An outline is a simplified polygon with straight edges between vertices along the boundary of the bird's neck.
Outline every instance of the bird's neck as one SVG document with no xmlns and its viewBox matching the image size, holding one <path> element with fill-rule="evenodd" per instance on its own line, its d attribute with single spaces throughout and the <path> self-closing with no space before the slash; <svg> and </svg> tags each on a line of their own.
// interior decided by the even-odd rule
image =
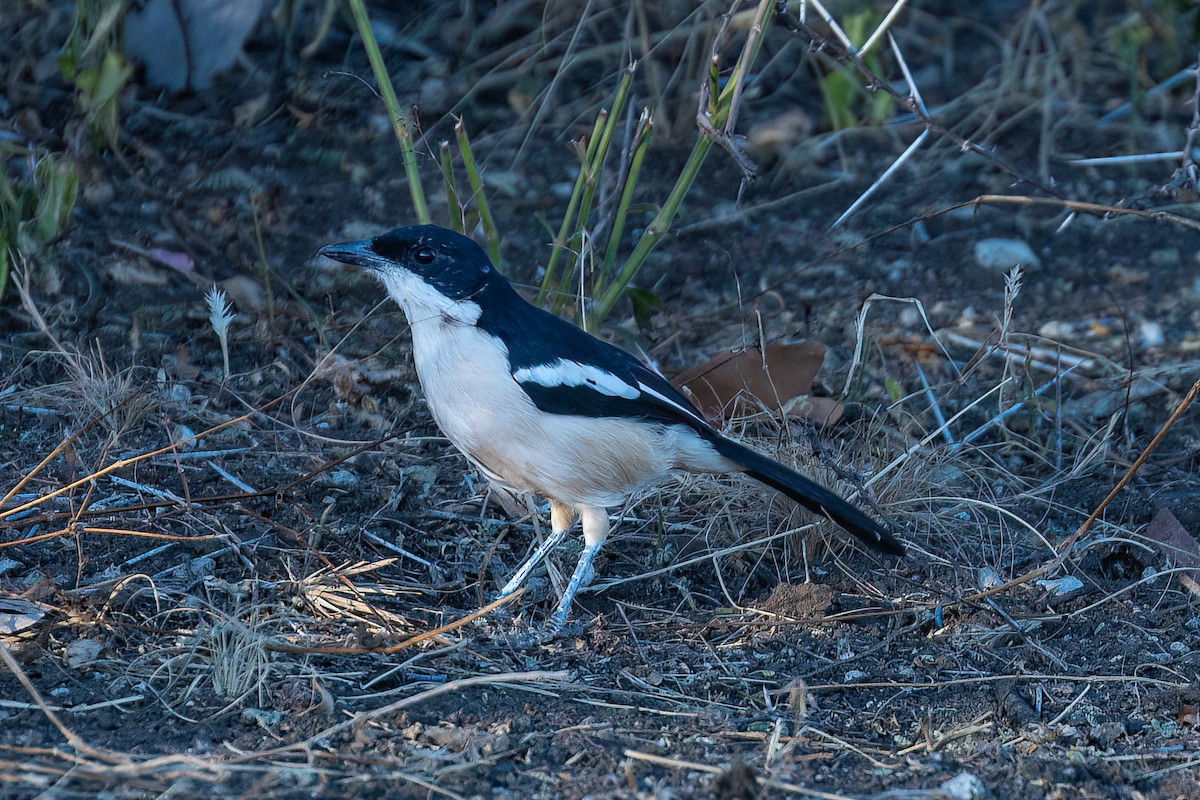
<svg viewBox="0 0 1200 800">
<path fill-rule="evenodd" d="M 412 327 L 434 320 L 470 326 L 476 324 L 482 313 L 481 305 L 472 299 L 455 300 L 435 289 L 422 279 L 408 273 L 386 274 L 382 279 L 389 294 L 404 312 Z"/>
</svg>

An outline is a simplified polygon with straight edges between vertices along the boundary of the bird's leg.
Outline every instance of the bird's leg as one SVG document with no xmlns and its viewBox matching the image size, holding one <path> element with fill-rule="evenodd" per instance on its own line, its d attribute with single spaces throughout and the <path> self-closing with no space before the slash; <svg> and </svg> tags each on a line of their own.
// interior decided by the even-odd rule
<svg viewBox="0 0 1200 800">
<path fill-rule="evenodd" d="M 585 546 L 572 576 L 565 590 L 558 607 L 551 618 L 551 629 L 556 631 L 561 629 L 565 624 L 572 601 L 579 590 L 590 583 L 596 574 L 592 563 L 605 540 L 610 528 L 607 512 L 604 508 L 584 507 L 579 509 L 585 541 Z"/>
<path fill-rule="evenodd" d="M 533 553 L 517 570 L 500 591 L 499 598 L 510 595 L 523 585 L 534 568 L 545 558 L 547 554 L 563 541 L 572 526 L 574 519 L 574 510 L 558 501 L 550 500 L 550 511 L 552 531 L 550 535 L 537 547 Z"/>
</svg>

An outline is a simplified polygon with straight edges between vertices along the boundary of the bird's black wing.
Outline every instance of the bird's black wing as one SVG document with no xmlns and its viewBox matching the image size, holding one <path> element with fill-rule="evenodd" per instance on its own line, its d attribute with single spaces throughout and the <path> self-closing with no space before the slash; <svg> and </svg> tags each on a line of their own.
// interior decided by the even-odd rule
<svg viewBox="0 0 1200 800">
<path fill-rule="evenodd" d="M 480 328 L 502 340 L 507 348 L 512 376 L 539 409 L 548 413 L 594 417 L 629 418 L 684 425 L 706 432 L 713 430 L 701 413 L 660 374 L 626 351 L 598 339 L 572 324 L 523 301 L 515 294 L 508 304 L 489 303 L 478 324 Z"/>
<path fill-rule="evenodd" d="M 518 305 L 489 304 L 478 325 L 504 342 L 507 348 L 513 377 L 540 410 L 548 413 L 594 417 L 630 418 L 690 426 L 720 454 L 742 468 L 749 475 L 817 513 L 827 517 L 870 545 L 890 554 L 903 555 L 904 548 L 888 529 L 833 492 L 772 459 L 722 436 L 680 392 L 658 373 L 627 352 L 595 338 L 570 323 L 516 298 Z M 496 308 L 508 311 L 497 315 Z"/>
</svg>

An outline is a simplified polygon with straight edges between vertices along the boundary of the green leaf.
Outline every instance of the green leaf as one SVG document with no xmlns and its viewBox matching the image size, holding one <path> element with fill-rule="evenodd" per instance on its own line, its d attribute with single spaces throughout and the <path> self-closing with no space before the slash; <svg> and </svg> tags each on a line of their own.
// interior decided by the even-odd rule
<svg viewBox="0 0 1200 800">
<path fill-rule="evenodd" d="M 636 287 L 626 287 L 625 292 L 631 301 L 635 320 L 641 329 L 646 329 L 650 327 L 650 317 L 653 310 L 661 305 L 661 300 L 655 293 L 649 290 Z"/>
<path fill-rule="evenodd" d="M 92 100 L 98 108 L 115 102 L 133 72 L 133 68 L 127 64 L 122 56 L 116 49 L 107 52 L 101 64 L 99 76 L 92 94 Z"/>
<path fill-rule="evenodd" d="M 35 189 L 37 196 L 37 209 L 35 215 L 35 228 L 37 240 L 41 243 L 46 243 L 56 237 L 66 226 L 76 201 L 78 188 L 78 173 L 71 163 L 47 157 L 40 162 L 35 169 Z"/>
<path fill-rule="evenodd" d="M 2 299 L 7 285 L 10 268 L 10 261 L 7 230 L 0 228 L 0 299 Z"/>
</svg>

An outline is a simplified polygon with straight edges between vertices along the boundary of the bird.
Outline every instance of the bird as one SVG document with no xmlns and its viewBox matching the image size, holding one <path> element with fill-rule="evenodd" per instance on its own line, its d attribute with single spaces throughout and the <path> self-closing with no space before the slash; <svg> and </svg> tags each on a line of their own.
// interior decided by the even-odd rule
<svg viewBox="0 0 1200 800">
<path fill-rule="evenodd" d="M 765 455 L 725 436 L 665 377 L 638 358 L 524 299 L 473 239 L 448 229 L 427 224 L 399 227 L 375 237 L 326 245 L 318 254 L 373 274 L 403 311 L 410 326 L 415 369 L 433 419 L 447 439 L 491 481 L 515 493 L 530 493 L 549 500 L 551 532 L 499 591 L 500 599 L 517 591 L 545 556 L 566 538 L 578 514 L 585 545 L 550 622 L 551 631 L 563 629 L 576 594 L 595 577 L 594 559 L 610 533 L 609 508 L 621 505 L 630 494 L 663 482 L 673 470 L 701 473 L 741 472 L 829 519 L 871 547 L 901 557 L 905 549 L 891 531 L 834 492 Z"/>
</svg>

